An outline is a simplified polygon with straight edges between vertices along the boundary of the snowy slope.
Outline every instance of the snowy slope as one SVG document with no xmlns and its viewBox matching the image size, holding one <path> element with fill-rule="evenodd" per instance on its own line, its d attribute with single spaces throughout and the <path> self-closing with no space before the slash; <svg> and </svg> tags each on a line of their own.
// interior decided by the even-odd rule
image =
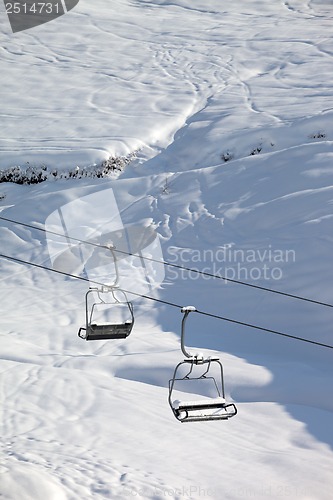
<svg viewBox="0 0 333 500">
<path fill-rule="evenodd" d="M 151 223 L 159 235 L 165 260 L 332 304 L 333 165 L 331 5 L 326 2 L 243 2 L 224 7 L 216 0 L 140 1 L 80 2 L 75 10 L 54 22 L 13 36 L 2 22 L 2 70 L 6 82 L 1 88 L 0 167 L 42 163 L 59 169 L 94 164 L 110 156 L 128 154 L 140 148 L 137 159 L 117 178 L 49 181 L 35 186 L 1 185 L 0 216 L 43 227 L 51 213 L 90 194 L 103 201 L 112 188 L 125 224 L 145 227 Z M 182 425 L 175 420 L 167 403 L 168 381 L 182 356 L 179 343 L 181 313 L 175 308 L 138 297 L 134 302 L 137 323 L 127 341 L 85 342 L 75 335 L 84 318 L 84 299 L 87 283 L 2 259 L 0 263 L 2 324 L 0 349 L 2 450 L 0 470 L 0 491 L 3 499 L 176 498 L 269 498 L 330 499 L 332 489 L 333 443 L 331 387 L 332 375 L 332 350 L 198 315 L 189 318 L 188 344 L 208 355 L 219 353 L 225 369 L 226 397 L 237 405 L 239 414 L 229 421 Z M 201 310 L 332 345 L 332 309 L 167 267 L 162 285 L 153 292 L 156 298 L 181 305 L 194 304 Z M 52 267 L 46 233 L 1 220 L 1 253 Z M 96 228 L 105 220 L 105 205 L 93 210 Z M 70 214 L 87 223 L 88 215 L 84 210 Z"/>
</svg>

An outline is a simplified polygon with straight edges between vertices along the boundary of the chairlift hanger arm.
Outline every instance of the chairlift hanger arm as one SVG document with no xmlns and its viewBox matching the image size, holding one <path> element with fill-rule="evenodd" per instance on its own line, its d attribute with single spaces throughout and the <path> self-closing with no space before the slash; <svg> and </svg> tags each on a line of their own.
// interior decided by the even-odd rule
<svg viewBox="0 0 333 500">
<path fill-rule="evenodd" d="M 119 286 L 118 285 L 119 279 L 119 272 L 117 260 L 117 257 L 115 253 L 116 252 L 116 248 L 112 242 L 109 243 L 105 245 L 100 245 L 104 248 L 110 251 L 112 256 L 113 261 L 115 270 L 115 280 L 113 284 L 109 286 L 111 287 L 110 288 Z"/>
<path fill-rule="evenodd" d="M 108 245 L 107 246 L 107 247 L 111 252 L 113 258 L 115 270 L 116 275 L 114 284 L 113 285 L 114 287 L 118 285 L 119 279 L 119 273 L 117 259 L 115 252 L 115 247 L 112 243 Z"/>
<path fill-rule="evenodd" d="M 186 307 L 182 307 L 181 312 L 184 313 L 181 326 L 181 349 L 186 358 L 193 358 L 193 355 L 192 355 L 186 351 L 185 344 L 185 338 L 184 340 L 185 334 L 185 324 L 188 316 L 190 312 L 195 312 L 196 310 L 197 309 L 193 306 L 184 306 Z"/>
</svg>

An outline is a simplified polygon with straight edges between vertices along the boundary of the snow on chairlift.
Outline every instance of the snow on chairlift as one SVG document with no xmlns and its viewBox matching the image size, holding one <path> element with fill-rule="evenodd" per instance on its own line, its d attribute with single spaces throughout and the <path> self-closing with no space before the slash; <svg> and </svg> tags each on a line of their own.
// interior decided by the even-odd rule
<svg viewBox="0 0 333 500">
<path fill-rule="evenodd" d="M 182 320 L 181 335 L 181 349 L 186 358 L 176 366 L 172 379 L 169 380 L 169 404 L 176 418 L 181 422 L 188 422 L 214 420 L 225 420 L 230 418 L 237 414 L 237 408 L 233 403 L 227 404 L 225 397 L 224 387 L 223 368 L 222 364 L 218 358 L 204 358 L 202 354 L 191 355 L 186 351 L 184 343 L 185 327 L 186 320 L 190 312 L 196 311 L 196 307 L 191 306 L 181 308 L 184 315 Z M 201 399 L 183 400 L 173 400 L 174 394 L 177 385 L 187 386 L 189 382 L 193 382 L 198 385 L 203 385 L 213 387 L 215 393 L 215 397 L 205 397 Z M 183 371 L 185 366 L 185 374 L 179 375 Z"/>
<path fill-rule="evenodd" d="M 86 322 L 85 327 L 81 327 L 78 332 L 78 336 L 83 339 L 90 340 L 124 339 L 130 335 L 134 324 L 134 319 L 133 306 L 127 299 L 125 292 L 118 290 L 116 292 L 121 292 L 124 296 L 125 300 L 123 301 L 118 300 L 116 296 L 115 287 L 90 288 L 86 294 Z M 98 306 L 106 306 L 110 313 L 114 314 L 121 309 L 127 311 L 127 319 L 120 321 L 108 321 L 100 322 L 95 319 L 96 313 Z M 90 307 L 89 303 L 90 294 L 94 294 L 96 298 Z M 109 294 L 109 298 L 102 297 L 103 294 Z"/>
</svg>

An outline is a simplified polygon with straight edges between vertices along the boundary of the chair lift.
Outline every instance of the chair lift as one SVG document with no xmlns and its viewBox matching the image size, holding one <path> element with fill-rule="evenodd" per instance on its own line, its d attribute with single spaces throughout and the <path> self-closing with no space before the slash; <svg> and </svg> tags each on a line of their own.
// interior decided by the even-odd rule
<svg viewBox="0 0 333 500">
<path fill-rule="evenodd" d="M 181 349 L 186 358 L 176 366 L 172 379 L 169 380 L 169 404 L 176 418 L 181 422 L 188 422 L 212 420 L 227 420 L 237 414 L 237 408 L 233 403 L 227 404 L 225 399 L 223 373 L 223 367 L 219 359 L 214 357 L 204 358 L 202 354 L 191 355 L 186 351 L 184 343 L 185 327 L 186 320 L 190 312 L 196 311 L 196 308 L 192 306 L 182 307 L 181 311 L 184 315 L 182 320 L 181 333 Z M 187 401 L 173 400 L 173 395 L 176 383 L 188 382 L 193 380 L 197 384 L 202 382 L 207 388 L 208 384 L 213 387 L 215 393 L 215 397 L 209 397 Z M 182 376 L 177 376 L 182 367 L 187 367 L 186 374 Z M 197 375 L 193 372 L 198 371 L 195 367 L 202 368 Z M 215 366 L 215 377 L 213 372 Z"/>
<path fill-rule="evenodd" d="M 85 326 L 79 328 L 78 335 L 81 339 L 90 340 L 124 339 L 130 335 L 134 324 L 133 304 L 127 300 L 127 296 L 123 290 L 119 289 L 117 284 L 119 277 L 117 264 L 113 246 L 109 244 L 106 248 L 110 249 L 114 260 L 116 275 L 113 285 L 91 288 L 87 292 L 85 298 Z M 127 319 L 121 321 L 103 322 L 96 321 L 95 317 L 98 306 L 108 306 L 112 307 L 114 311 L 121 308 L 126 310 Z M 93 293 L 97 296 L 91 306 L 89 304 L 89 296 Z M 121 292 L 125 300 L 121 301 L 116 297 L 116 292 Z M 101 294 L 111 294 L 112 300 L 103 299 Z"/>
<path fill-rule="evenodd" d="M 127 338 L 131 333 L 134 323 L 134 318 L 133 307 L 131 303 L 127 301 L 126 294 L 122 292 L 125 297 L 125 301 L 120 301 L 116 298 L 114 288 L 102 287 L 101 289 L 95 288 L 90 288 L 86 294 L 86 326 L 79 329 L 78 334 L 79 337 L 86 340 L 96 340 L 119 339 Z M 99 304 L 103 305 L 118 306 L 125 306 L 128 310 L 128 319 L 122 322 L 96 322 L 94 319 L 94 313 L 96 308 Z M 94 302 L 89 309 L 89 296 L 92 292 L 96 293 L 99 300 Z M 101 293 L 111 293 L 113 301 L 107 301 L 101 297 Z"/>
</svg>

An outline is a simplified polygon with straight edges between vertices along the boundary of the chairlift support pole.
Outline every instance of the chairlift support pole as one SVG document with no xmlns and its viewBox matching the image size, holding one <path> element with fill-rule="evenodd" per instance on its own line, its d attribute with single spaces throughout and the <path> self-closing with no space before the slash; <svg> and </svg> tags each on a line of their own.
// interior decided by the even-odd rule
<svg viewBox="0 0 333 500">
<path fill-rule="evenodd" d="M 195 312 L 196 308 L 193 306 L 185 306 L 187 307 L 182 307 L 181 312 L 184 313 L 184 314 L 181 325 L 181 348 L 182 352 L 186 358 L 193 358 L 194 356 L 187 352 L 185 346 L 185 326 L 187 318 L 190 313 L 191 312 Z"/>
</svg>

